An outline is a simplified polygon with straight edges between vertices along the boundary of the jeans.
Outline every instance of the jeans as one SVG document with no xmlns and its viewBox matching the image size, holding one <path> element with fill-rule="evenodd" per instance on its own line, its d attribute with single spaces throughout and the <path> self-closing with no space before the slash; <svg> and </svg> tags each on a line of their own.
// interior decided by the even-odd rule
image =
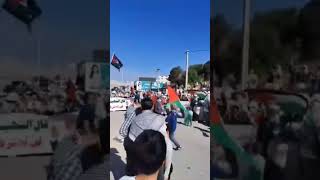
<svg viewBox="0 0 320 180">
<path fill-rule="evenodd" d="M 176 147 L 182 147 L 180 145 L 175 138 L 175 136 L 174 132 L 169 132 L 169 136 L 170 140 L 174 143 Z"/>
</svg>

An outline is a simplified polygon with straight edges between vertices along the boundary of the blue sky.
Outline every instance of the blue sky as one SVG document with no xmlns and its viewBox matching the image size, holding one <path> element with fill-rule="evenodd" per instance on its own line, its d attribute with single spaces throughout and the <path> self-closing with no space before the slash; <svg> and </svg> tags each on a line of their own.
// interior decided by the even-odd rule
<svg viewBox="0 0 320 180">
<path fill-rule="evenodd" d="M 111 54 L 115 53 L 123 63 L 124 80 L 128 81 L 135 80 L 140 76 L 155 76 L 155 69 L 160 68 L 161 75 L 168 75 L 171 69 L 176 66 L 180 66 L 185 67 L 185 56 L 184 52 L 188 49 L 193 50 L 209 50 L 210 46 L 210 0 L 115 0 L 111 0 L 110 38 Z M 208 61 L 211 53 L 210 52 L 201 52 L 190 54 L 190 64 L 204 63 Z M 111 67 L 111 80 L 121 80 L 121 74 L 115 68 Z"/>
<path fill-rule="evenodd" d="M 243 6 L 243 0 L 213 0 L 212 6 L 213 8 L 213 12 L 212 10 L 213 15 L 220 14 L 224 14 L 228 22 L 234 25 L 239 26 L 242 24 Z M 252 6 L 252 14 L 259 12 L 277 8 L 299 7 L 303 7 L 306 3 L 310 1 L 311 0 L 251 0 Z"/>
</svg>

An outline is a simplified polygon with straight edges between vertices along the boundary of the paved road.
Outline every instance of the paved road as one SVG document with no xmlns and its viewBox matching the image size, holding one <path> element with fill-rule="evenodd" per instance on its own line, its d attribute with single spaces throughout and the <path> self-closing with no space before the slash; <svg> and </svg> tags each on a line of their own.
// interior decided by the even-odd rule
<svg viewBox="0 0 320 180">
<path fill-rule="evenodd" d="M 201 124 L 194 122 L 193 127 L 187 127 L 181 124 L 179 124 L 177 128 L 176 137 L 183 149 L 179 151 L 174 151 L 173 157 L 173 161 L 174 169 L 171 180 L 204 180 L 209 179 L 210 175 L 209 162 L 210 164 L 210 148 L 209 144 L 210 140 L 209 133 L 209 128 Z M 123 146 L 124 145 L 115 139 L 115 138 L 119 136 L 118 131 L 123 121 L 124 112 L 111 112 L 110 121 L 111 126 L 110 131 L 111 163 L 110 180 L 117 180 L 124 175 L 125 159 L 125 152 Z M 183 119 L 179 119 L 179 121 L 183 121 Z"/>
<path fill-rule="evenodd" d="M 45 166 L 49 164 L 50 156 L 39 156 L 37 157 L 18 157 L 0 158 L 0 179 L 3 180 L 46 180 L 46 175 Z"/>
</svg>

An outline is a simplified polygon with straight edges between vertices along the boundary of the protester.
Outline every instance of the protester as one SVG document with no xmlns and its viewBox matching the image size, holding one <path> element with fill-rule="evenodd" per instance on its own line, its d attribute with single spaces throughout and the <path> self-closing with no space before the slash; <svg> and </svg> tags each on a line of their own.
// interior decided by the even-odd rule
<svg viewBox="0 0 320 180">
<path fill-rule="evenodd" d="M 67 111 L 69 111 L 69 112 L 73 110 L 73 109 L 76 105 L 76 88 L 72 81 L 70 79 L 67 83 L 66 87 L 67 101 Z"/>
<path fill-rule="evenodd" d="M 230 82 L 230 77 L 224 77 L 222 86 L 216 87 L 214 89 L 221 89 L 221 93 L 215 90 L 215 97 L 218 101 L 219 109 L 222 118 L 226 124 L 241 124 L 249 126 L 253 133 L 246 131 L 243 137 L 246 136 L 247 143 L 244 145 L 252 147 L 248 152 L 255 160 L 259 169 L 264 170 L 264 179 L 319 179 L 317 172 L 319 169 L 318 165 L 320 161 L 320 148 L 319 131 L 320 123 L 319 106 L 314 106 L 314 102 L 317 102 L 317 92 L 319 89 L 319 68 L 312 68 L 305 65 L 296 66 L 292 62 L 286 70 L 280 65 L 274 66 L 270 72 L 269 77 L 261 76 L 257 81 L 258 87 L 250 87 L 254 89 L 264 88 L 278 91 L 271 91 L 259 94 L 259 91 L 246 93 L 246 96 L 240 97 L 242 91 L 238 91 Z M 304 105 L 304 98 L 308 105 Z M 239 139 L 242 143 L 242 135 Z M 292 98 L 289 96 L 296 96 L 296 98 Z M 296 92 L 292 95 L 290 92 Z M 305 111 L 302 107 L 306 107 Z M 220 170 L 215 172 L 221 172 Z"/>
<path fill-rule="evenodd" d="M 179 117 L 184 117 L 184 124 L 188 127 L 192 127 L 193 113 L 188 113 L 188 110 L 187 110 L 183 112 L 178 112 L 179 116 L 178 114 Z M 203 112 L 203 108 L 201 108 L 202 110 Z"/>
<path fill-rule="evenodd" d="M 51 159 L 48 169 L 47 180 L 75 180 L 79 178 L 83 172 L 89 169 L 93 166 L 98 164 L 102 162 L 103 157 L 101 151 L 99 143 L 99 137 L 96 129 L 92 129 L 86 122 L 83 126 L 77 126 L 75 123 L 69 122 L 69 133 L 71 134 L 63 138 L 58 144 Z"/>
<path fill-rule="evenodd" d="M 141 133 L 140 133 L 132 144 L 130 153 L 128 153 L 127 159 L 131 162 L 130 167 L 132 169 L 137 173 L 133 176 L 124 176 L 119 180 L 140 180 L 144 179 L 153 180 L 157 180 L 161 170 L 161 168 L 165 163 L 167 150 L 167 146 L 164 135 L 158 131 L 150 130 L 145 130 Z"/>
<path fill-rule="evenodd" d="M 140 94 L 137 90 L 135 93 L 134 100 L 135 103 L 140 103 L 141 102 L 140 98 Z"/>
<path fill-rule="evenodd" d="M 234 179 L 238 176 L 239 170 L 235 155 L 230 150 L 225 148 L 222 146 L 217 144 L 213 144 L 212 150 L 213 152 L 212 159 L 210 167 L 211 178 L 214 179 Z"/>
<path fill-rule="evenodd" d="M 153 104 L 155 104 L 154 108 L 154 112 L 160 115 L 161 115 L 165 116 L 166 114 L 166 113 L 162 104 L 160 97 L 159 97 L 155 100 L 157 101 Z"/>
<path fill-rule="evenodd" d="M 73 180 L 78 178 L 83 171 L 81 165 L 80 155 L 82 150 L 83 150 L 83 147 L 77 143 L 75 135 L 70 136 L 66 137 L 65 138 L 61 140 L 53 154 L 50 164 L 48 168 L 48 172 L 47 179 L 50 180 Z"/>
<path fill-rule="evenodd" d="M 162 170 L 159 174 L 159 179 L 161 180 L 163 179 L 168 180 L 171 165 L 172 157 L 172 145 L 170 140 L 166 131 L 167 127 L 166 126 L 164 117 L 154 113 L 152 110 L 153 106 L 152 100 L 151 99 L 146 97 L 141 101 L 142 113 L 136 116 L 132 121 L 129 131 L 128 136 L 125 138 L 124 143 L 127 154 L 130 153 L 131 147 L 132 144 L 139 135 L 145 130 L 150 129 L 161 132 L 165 137 L 166 142 L 167 146 L 167 151 L 166 162 L 164 166 L 165 171 L 162 174 Z M 127 162 L 127 175 L 132 176 L 136 174 L 135 170 L 134 169 L 130 169 L 131 165 L 130 159 L 128 159 Z"/>
<path fill-rule="evenodd" d="M 169 137 L 172 142 L 173 142 L 176 147 L 173 149 L 177 150 L 180 150 L 182 148 L 178 142 L 175 138 L 175 134 L 177 126 L 177 118 L 178 116 L 177 109 L 176 105 L 172 104 L 171 106 L 171 110 L 166 119 L 168 129 L 169 133 Z"/>
<path fill-rule="evenodd" d="M 95 113 L 95 124 L 99 125 L 98 126 L 100 139 L 101 148 L 104 154 L 105 153 L 106 154 L 110 152 L 109 143 L 110 145 L 110 140 L 111 139 L 107 138 L 110 132 L 110 124 L 108 120 L 109 120 L 109 113 L 106 112 L 110 109 L 109 101 L 104 97 L 104 93 L 101 93 L 98 97 L 96 104 Z"/>
<path fill-rule="evenodd" d="M 77 127 L 80 127 L 84 126 L 84 121 L 87 120 L 88 120 L 91 127 L 92 129 L 95 125 L 95 108 L 97 100 L 96 95 L 92 93 L 86 93 L 85 98 L 85 105 L 81 107 L 77 121 Z"/>
<path fill-rule="evenodd" d="M 134 103 L 130 106 L 128 108 L 125 114 L 124 121 L 121 126 L 119 132 L 119 134 L 123 137 L 120 139 L 123 139 L 128 136 L 128 134 L 129 128 L 131 124 L 133 119 L 139 114 L 140 114 L 142 110 L 141 109 L 141 105 L 137 102 L 138 103 Z"/>
</svg>

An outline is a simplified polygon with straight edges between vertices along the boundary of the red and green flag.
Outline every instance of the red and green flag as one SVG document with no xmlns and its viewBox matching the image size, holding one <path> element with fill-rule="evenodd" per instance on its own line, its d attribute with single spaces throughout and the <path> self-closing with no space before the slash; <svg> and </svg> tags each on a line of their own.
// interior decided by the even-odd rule
<svg viewBox="0 0 320 180">
<path fill-rule="evenodd" d="M 219 110 L 215 100 L 214 97 L 211 97 L 210 113 L 211 121 L 211 131 L 212 137 L 214 142 L 233 152 L 237 158 L 237 162 L 239 163 L 239 167 L 249 169 L 243 174 L 239 176 L 241 176 L 245 179 L 250 180 L 262 180 L 263 174 L 263 170 L 258 168 L 259 167 L 256 161 L 253 156 L 252 156 L 244 150 L 240 144 L 239 144 L 228 134 L 223 125 L 223 122 L 220 116 Z"/>
<path fill-rule="evenodd" d="M 211 122 L 211 132 L 214 142 L 232 151 L 236 156 L 239 167 L 243 167 L 249 169 L 244 173 L 240 175 L 245 179 L 252 180 L 261 180 L 263 176 L 263 169 L 260 169 L 258 165 L 253 156 L 244 150 L 240 144 L 238 144 L 236 140 L 230 136 L 226 130 L 225 130 L 223 121 L 220 116 L 217 104 L 214 97 L 211 97 L 212 101 L 211 102 L 210 110 Z M 246 90 L 245 92 L 248 94 L 249 98 L 259 103 L 270 105 L 274 104 L 278 105 L 283 113 L 283 120 L 298 121 L 302 120 L 308 108 L 308 100 L 301 95 L 293 93 L 280 91 L 268 90 Z"/>
<path fill-rule="evenodd" d="M 192 121 L 192 116 L 189 112 L 181 103 L 179 98 L 174 89 L 169 86 L 167 87 L 169 98 L 169 103 L 167 104 L 171 105 L 169 104 L 174 104 L 183 111 L 185 119 L 185 125 L 190 126 Z"/>
</svg>

